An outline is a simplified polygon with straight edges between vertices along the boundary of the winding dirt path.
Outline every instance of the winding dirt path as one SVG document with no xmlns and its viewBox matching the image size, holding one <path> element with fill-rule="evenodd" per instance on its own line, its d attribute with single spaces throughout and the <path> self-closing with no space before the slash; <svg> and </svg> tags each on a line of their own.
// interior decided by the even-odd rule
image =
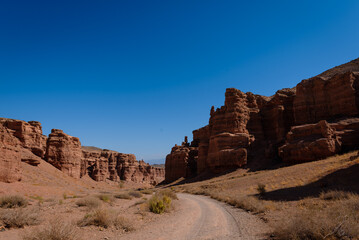
<svg viewBox="0 0 359 240">
<path fill-rule="evenodd" d="M 119 239 L 131 239 L 135 240 L 139 239 L 154 240 L 208 240 L 212 239 L 221 240 L 227 240 L 242 239 L 246 240 L 259 239 L 265 239 L 264 235 L 267 229 L 266 225 L 256 217 L 242 210 L 231 207 L 227 205 L 204 196 L 185 194 L 178 194 L 179 199 L 179 203 L 174 213 L 163 217 L 157 221 L 152 223 L 133 233 L 124 235 Z"/>
</svg>

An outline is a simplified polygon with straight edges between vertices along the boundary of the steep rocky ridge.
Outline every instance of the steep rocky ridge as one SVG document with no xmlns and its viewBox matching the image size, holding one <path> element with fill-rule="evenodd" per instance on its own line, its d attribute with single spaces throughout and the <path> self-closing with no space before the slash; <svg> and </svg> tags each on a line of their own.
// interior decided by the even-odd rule
<svg viewBox="0 0 359 240">
<path fill-rule="evenodd" d="M 49 137 L 43 136 L 40 122 L 33 121 L 27 122 L 19 120 L 0 118 L 0 181 L 5 182 L 12 182 L 21 180 L 21 161 L 34 166 L 40 165 L 41 161 L 46 161 L 66 174 L 76 179 L 82 178 L 86 174 L 96 181 L 118 181 L 122 180 L 140 183 L 147 183 L 156 184 L 160 182 L 164 179 L 164 169 L 153 167 L 142 161 L 137 161 L 133 154 L 125 154 L 107 150 L 103 150 L 95 147 L 81 147 L 80 139 L 71 136 L 58 129 L 52 129 Z"/>
<path fill-rule="evenodd" d="M 315 77 L 301 81 L 295 88 L 278 90 L 272 97 L 259 96 L 249 92 L 245 93 L 233 88 L 227 88 L 225 95 L 225 105 L 215 110 L 213 106 L 210 111 L 209 125 L 193 131 L 193 140 L 191 144 L 176 145 L 166 159 L 166 181 L 172 181 L 181 177 L 192 177 L 195 168 L 197 175 L 207 171 L 220 172 L 245 166 L 254 169 L 269 167 L 273 164 L 273 160 L 277 159 L 290 163 L 298 163 L 322 159 L 337 153 L 358 148 L 359 143 L 356 139 L 359 135 L 358 117 L 359 113 L 359 59 L 357 59 L 329 70 Z M 188 161 L 188 152 L 196 153 L 191 157 L 192 162 Z"/>
</svg>

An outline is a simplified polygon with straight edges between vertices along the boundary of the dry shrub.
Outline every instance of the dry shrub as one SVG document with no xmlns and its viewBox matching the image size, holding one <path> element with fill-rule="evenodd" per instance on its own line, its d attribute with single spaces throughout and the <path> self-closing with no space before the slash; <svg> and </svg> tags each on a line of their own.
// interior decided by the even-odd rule
<svg viewBox="0 0 359 240">
<path fill-rule="evenodd" d="M 131 200 L 132 198 L 132 196 L 127 193 L 121 193 L 114 196 L 116 197 L 114 198 L 125 199 Z"/>
<path fill-rule="evenodd" d="M 106 228 L 110 227 L 112 224 L 112 220 L 113 222 L 112 216 L 109 210 L 101 208 L 102 209 L 97 209 L 93 212 L 86 214 L 83 219 L 78 222 L 78 224 L 80 227 L 93 225 L 96 226 L 100 226 Z"/>
<path fill-rule="evenodd" d="M 359 239 L 359 196 L 353 196 L 347 199 L 340 200 L 324 208 L 313 208 L 300 211 L 293 214 L 295 216 L 288 216 L 277 222 L 274 226 L 274 234 L 278 239 L 282 240 L 286 239 L 290 240 L 305 239 L 317 240 L 322 239 Z"/>
<path fill-rule="evenodd" d="M 46 226 L 41 229 L 34 229 L 31 233 L 27 233 L 23 236 L 23 240 L 80 240 L 79 234 L 76 228 L 70 223 L 69 222 L 65 222 L 59 219 L 55 219 L 51 221 Z"/>
<path fill-rule="evenodd" d="M 127 219 L 113 212 L 108 209 L 96 209 L 96 210 L 92 212 L 85 215 L 83 219 L 78 222 L 78 226 L 82 227 L 91 225 L 98 226 L 106 228 L 108 228 L 112 226 L 116 227 L 118 229 L 122 229 L 125 231 L 132 231 L 134 230 L 133 223 Z"/>
<path fill-rule="evenodd" d="M 37 211 L 33 210 L 25 209 L 8 209 L 0 211 L 0 225 L 3 225 L 8 228 L 21 228 L 25 226 L 32 225 L 36 225 L 40 223 L 39 218 L 38 220 L 38 215 Z"/>
<path fill-rule="evenodd" d="M 142 194 L 152 194 L 153 192 L 153 190 L 149 189 L 144 189 L 140 191 Z"/>
<path fill-rule="evenodd" d="M 82 207 L 80 206 L 85 206 L 91 208 L 96 208 L 100 207 L 102 203 L 101 202 L 98 198 L 92 197 L 86 197 L 82 199 L 80 199 L 76 202 L 77 206 Z"/>
<path fill-rule="evenodd" d="M 266 208 L 263 201 L 260 200 L 255 197 L 251 196 L 240 196 L 236 197 L 230 197 L 226 199 L 225 198 L 225 202 L 233 206 L 255 213 L 261 213 L 265 212 Z"/>
<path fill-rule="evenodd" d="M 149 209 L 150 211 L 157 214 L 160 214 L 166 211 L 168 212 L 169 211 L 172 209 L 172 199 L 166 195 L 155 194 L 149 201 L 149 205 L 148 203 Z"/>
<path fill-rule="evenodd" d="M 28 201 L 23 197 L 18 195 L 14 195 L 10 196 L 4 196 L 0 198 L 0 207 L 3 208 L 10 208 L 21 207 L 25 207 L 28 205 Z"/>
<path fill-rule="evenodd" d="M 266 185 L 264 184 L 258 184 L 257 187 L 257 191 L 259 195 L 259 196 L 263 197 L 266 193 Z"/>
<path fill-rule="evenodd" d="M 117 229 L 121 229 L 125 231 L 126 232 L 134 231 L 135 230 L 134 223 L 129 220 L 126 218 L 122 216 L 116 216 L 114 220 L 113 224 Z"/>
<path fill-rule="evenodd" d="M 356 194 L 349 192 L 334 190 L 332 191 L 322 192 L 319 197 L 324 200 L 341 200 L 348 199 L 352 198 L 356 196 Z"/>
<path fill-rule="evenodd" d="M 114 201 L 114 197 L 111 195 L 104 194 L 101 194 L 97 195 L 98 198 L 103 201 L 107 203 L 112 203 Z"/>
<path fill-rule="evenodd" d="M 174 200 L 178 200 L 178 198 L 175 192 L 170 189 L 164 189 L 162 190 L 157 192 L 156 194 L 159 196 L 166 196 Z"/>
<path fill-rule="evenodd" d="M 143 196 L 141 192 L 135 191 L 130 191 L 128 194 L 133 197 L 138 198 L 139 198 Z"/>
</svg>

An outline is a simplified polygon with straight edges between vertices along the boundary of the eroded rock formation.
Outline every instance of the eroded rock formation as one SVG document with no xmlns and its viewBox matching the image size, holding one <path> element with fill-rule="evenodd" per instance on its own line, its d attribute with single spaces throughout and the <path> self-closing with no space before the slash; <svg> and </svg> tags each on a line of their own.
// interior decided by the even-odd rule
<svg viewBox="0 0 359 240">
<path fill-rule="evenodd" d="M 81 178 L 81 165 L 82 153 L 81 144 L 78 138 L 70 136 L 66 134 L 61 130 L 57 129 L 52 129 L 47 140 L 47 144 L 45 158 L 48 162 L 68 175 L 77 179 Z"/>
<path fill-rule="evenodd" d="M 166 159 L 166 181 L 172 181 L 181 177 L 191 177 L 188 173 L 187 153 L 190 148 L 192 152 L 198 152 L 192 158 L 197 160 L 196 164 L 197 175 L 207 171 L 220 172 L 245 166 L 255 169 L 267 166 L 272 163 L 272 159 L 280 159 L 285 162 L 296 163 L 321 159 L 340 152 L 358 148 L 359 126 L 358 118 L 359 114 L 359 59 L 334 68 L 312 78 L 301 81 L 295 88 L 278 90 L 272 97 L 266 97 L 250 93 L 245 93 L 233 88 L 226 89 L 224 106 L 217 109 L 211 108 L 209 124 L 193 132 L 193 140 L 191 144 L 174 147 Z"/>
<path fill-rule="evenodd" d="M 164 180 L 164 168 L 155 168 L 142 161 L 137 161 L 133 154 L 125 154 L 96 148 L 82 149 L 80 140 L 65 133 L 61 130 L 53 129 L 47 138 L 43 135 L 40 122 L 32 121 L 28 122 L 10 119 L 0 118 L 0 181 L 5 182 L 12 182 L 21 180 L 21 161 L 25 162 L 31 165 L 36 166 L 45 160 L 63 172 L 72 177 L 78 179 L 87 174 L 96 181 L 103 181 L 107 180 L 114 181 L 118 181 L 122 180 L 127 181 L 156 184 Z"/>
<path fill-rule="evenodd" d="M 0 124 L 0 181 L 5 182 L 13 182 L 21 180 L 21 169 L 20 165 L 21 159 L 19 143 L 16 138 L 13 137 L 9 132 L 7 128 Z"/>
</svg>

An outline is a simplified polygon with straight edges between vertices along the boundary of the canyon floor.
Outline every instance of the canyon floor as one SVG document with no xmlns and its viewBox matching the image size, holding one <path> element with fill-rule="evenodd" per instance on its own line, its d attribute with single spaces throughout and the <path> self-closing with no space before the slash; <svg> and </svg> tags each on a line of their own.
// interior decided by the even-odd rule
<svg viewBox="0 0 359 240">
<path fill-rule="evenodd" d="M 316 239 L 331 239 L 331 234 L 340 239 L 358 234 L 357 219 L 353 214 L 358 210 L 359 177 L 358 172 L 359 160 L 357 151 L 318 161 L 288 166 L 281 165 L 273 169 L 252 172 L 248 169 L 241 169 L 206 180 L 199 180 L 195 182 L 187 182 L 182 179 L 169 185 L 152 188 L 148 185 L 130 183 L 96 182 L 87 177 L 77 180 L 66 175 L 45 162 L 36 167 L 23 163 L 23 178 L 21 182 L 0 184 L 0 196 L 19 195 L 25 197 L 29 202 L 28 206 L 19 210 L 25 213 L 37 215 L 37 223 L 33 226 L 26 226 L 22 228 L 0 228 L 0 239 L 13 240 L 20 240 L 44 230 L 58 227 L 59 231 L 73 231 L 74 239 L 134 239 L 146 239 L 150 240 L 163 239 L 185 240 L 190 239 L 291 239 L 294 232 L 311 230 Z M 164 187 L 177 192 L 178 200 L 173 200 L 173 206 L 171 210 L 162 214 L 156 214 L 149 211 L 148 201 L 156 191 L 161 191 Z M 109 216 L 114 213 L 121 218 L 118 224 L 105 227 L 78 224 L 94 214 L 100 208 Z M 90 200 L 96 202 L 95 206 L 78 203 Z M 16 209 L 0 209 L 2 214 Z M 133 196 L 128 200 L 125 196 L 132 192 Z M 68 230 L 69 225 L 73 227 Z"/>
</svg>

